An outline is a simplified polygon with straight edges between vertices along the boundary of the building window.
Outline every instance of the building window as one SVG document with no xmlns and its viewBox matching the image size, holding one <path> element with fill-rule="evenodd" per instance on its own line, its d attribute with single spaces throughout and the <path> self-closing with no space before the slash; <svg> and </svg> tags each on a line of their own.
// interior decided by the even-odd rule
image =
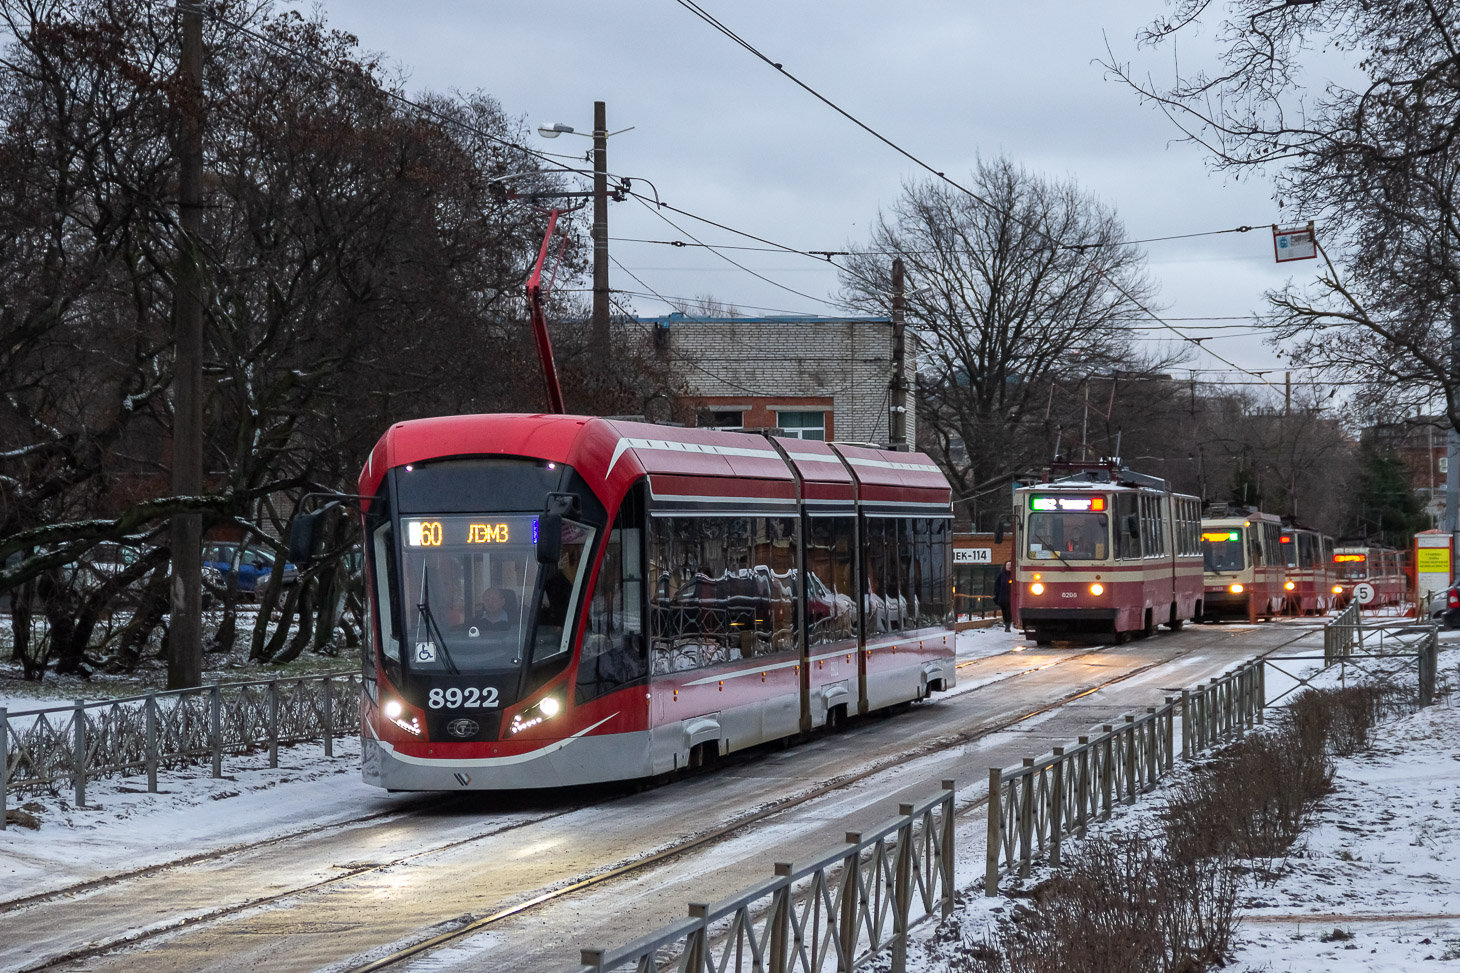
<svg viewBox="0 0 1460 973">
<path fill-rule="evenodd" d="M 1448 459 L 1448 455 L 1438 457 L 1437 464 L 1438 472 L 1443 473 L 1447 473 Z"/>
<path fill-rule="evenodd" d="M 738 410 L 701 410 L 697 415 L 696 423 L 698 427 L 726 431 L 741 431 L 744 427 L 743 412 Z"/>
<path fill-rule="evenodd" d="M 789 437 L 811 440 L 826 440 L 825 420 L 825 412 L 817 411 L 777 411 L 777 426 Z"/>
</svg>

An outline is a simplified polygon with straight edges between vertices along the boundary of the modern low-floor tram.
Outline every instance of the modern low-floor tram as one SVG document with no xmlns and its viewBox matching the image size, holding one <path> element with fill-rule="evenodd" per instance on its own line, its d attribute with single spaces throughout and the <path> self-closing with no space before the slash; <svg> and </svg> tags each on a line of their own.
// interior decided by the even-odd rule
<svg viewBox="0 0 1460 973">
<path fill-rule="evenodd" d="M 360 477 L 371 624 L 364 650 L 363 775 L 367 782 L 395 790 L 535 788 L 650 777 L 863 713 L 909 703 L 955 685 L 954 647 L 951 629 L 951 496 L 946 478 L 925 455 L 866 447 L 559 415 L 480 415 L 399 422 L 377 443 Z"/>
</svg>

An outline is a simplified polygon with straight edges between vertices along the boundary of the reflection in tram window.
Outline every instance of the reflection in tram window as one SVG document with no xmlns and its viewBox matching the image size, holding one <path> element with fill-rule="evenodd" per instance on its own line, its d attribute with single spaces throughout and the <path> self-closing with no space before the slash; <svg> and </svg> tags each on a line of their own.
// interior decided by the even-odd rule
<svg viewBox="0 0 1460 973">
<path fill-rule="evenodd" d="M 806 566 L 808 578 L 807 603 L 810 644 L 814 646 L 855 638 L 857 617 L 854 569 L 855 519 L 850 517 L 811 517 L 809 521 L 809 536 L 806 548 Z"/>
<path fill-rule="evenodd" d="M 652 640 L 651 650 L 653 671 L 659 673 L 701 667 L 780 652 L 794 652 L 798 649 L 795 592 L 796 519 L 790 518 L 708 517 L 699 518 L 651 518 L 650 553 Z"/>
<path fill-rule="evenodd" d="M 608 539 L 595 583 L 579 662 L 576 701 L 583 703 L 643 679 L 648 672 L 647 649 L 643 634 L 641 613 L 642 589 L 641 541 L 642 535 L 642 502 L 640 492 L 631 494 L 620 510 Z"/>
</svg>

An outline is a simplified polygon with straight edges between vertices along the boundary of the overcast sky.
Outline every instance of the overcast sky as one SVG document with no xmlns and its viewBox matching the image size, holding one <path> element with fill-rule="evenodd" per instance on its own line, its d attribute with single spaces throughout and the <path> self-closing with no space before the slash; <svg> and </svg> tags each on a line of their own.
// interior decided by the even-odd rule
<svg viewBox="0 0 1460 973">
<path fill-rule="evenodd" d="M 1297 215 L 1279 212 L 1267 185 L 1210 175 L 1199 149 L 1175 142 L 1176 128 L 1100 68 L 1107 38 L 1120 59 L 1169 77 L 1170 51 L 1156 57 L 1135 50 L 1134 32 L 1163 9 L 1161 0 L 1006 4 L 934 2 L 709 0 L 704 5 L 763 52 L 882 133 L 952 176 L 966 176 L 976 157 L 1003 154 L 1048 176 L 1070 177 L 1117 210 L 1133 239 L 1255 224 L 1257 231 L 1149 246 L 1150 264 L 1168 318 L 1240 318 L 1261 308 L 1263 290 L 1313 275 L 1316 262 L 1275 265 L 1269 223 Z M 560 121 L 591 132 L 593 100 L 607 101 L 609 129 L 635 128 L 610 140 L 609 170 L 652 180 L 666 202 L 800 249 L 840 249 L 864 239 L 872 218 L 916 172 L 912 164 L 806 94 L 671 0 L 548 0 L 515 4 L 436 0 L 332 0 L 325 9 L 330 25 L 357 33 L 364 49 L 382 52 L 409 75 L 408 90 L 484 90 L 531 124 Z M 671 298 L 708 294 L 743 308 L 833 314 L 835 309 L 774 287 L 706 252 L 613 240 L 611 253 L 657 292 Z M 739 262 L 796 291 L 830 299 L 838 290 L 835 270 L 797 255 L 732 251 Z M 1209 338 L 1208 344 L 1248 369 L 1282 369 L 1282 362 L 1239 321 L 1172 321 Z M 632 200 L 610 207 L 611 238 L 684 239 L 684 235 Z M 748 243 L 725 232 L 672 217 L 706 243 Z M 581 152 L 590 141 L 567 134 L 551 142 L 531 135 L 537 148 Z M 632 306 L 643 316 L 672 310 L 653 297 L 634 297 Z M 1199 369 L 1223 369 L 1221 363 L 1198 351 L 1186 364 Z M 614 266 L 613 288 L 644 290 Z M 1201 330 L 1212 325 L 1239 325 L 1224 332 Z"/>
</svg>

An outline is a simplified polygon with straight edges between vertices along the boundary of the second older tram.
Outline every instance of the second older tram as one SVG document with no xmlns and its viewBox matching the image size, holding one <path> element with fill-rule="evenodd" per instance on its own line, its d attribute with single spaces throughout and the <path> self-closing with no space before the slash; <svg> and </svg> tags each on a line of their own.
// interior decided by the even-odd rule
<svg viewBox="0 0 1460 973">
<path fill-rule="evenodd" d="M 1223 505 L 1208 508 L 1201 521 L 1201 541 L 1204 571 L 1204 620 L 1239 618 L 1253 621 L 1282 613 L 1286 599 L 1285 578 L 1286 568 L 1281 550 L 1282 521 L 1275 515 L 1259 512 L 1254 508 L 1236 509 Z"/>
<path fill-rule="evenodd" d="M 1161 623 L 1175 630 L 1201 613 L 1200 502 L 1194 497 L 1173 493 L 1167 481 L 1107 463 L 1055 464 L 1047 482 L 1015 490 L 1017 552 L 1013 603 L 1021 626 L 1040 645 L 1056 639 L 1108 636 L 1122 642 L 1135 633 L 1152 634 Z"/>
<path fill-rule="evenodd" d="M 1325 613 L 1334 602 L 1332 573 L 1333 539 L 1314 530 L 1293 525 L 1283 528 L 1280 541 L 1286 569 L 1284 587 L 1287 613 L 1304 615 Z"/>
</svg>

